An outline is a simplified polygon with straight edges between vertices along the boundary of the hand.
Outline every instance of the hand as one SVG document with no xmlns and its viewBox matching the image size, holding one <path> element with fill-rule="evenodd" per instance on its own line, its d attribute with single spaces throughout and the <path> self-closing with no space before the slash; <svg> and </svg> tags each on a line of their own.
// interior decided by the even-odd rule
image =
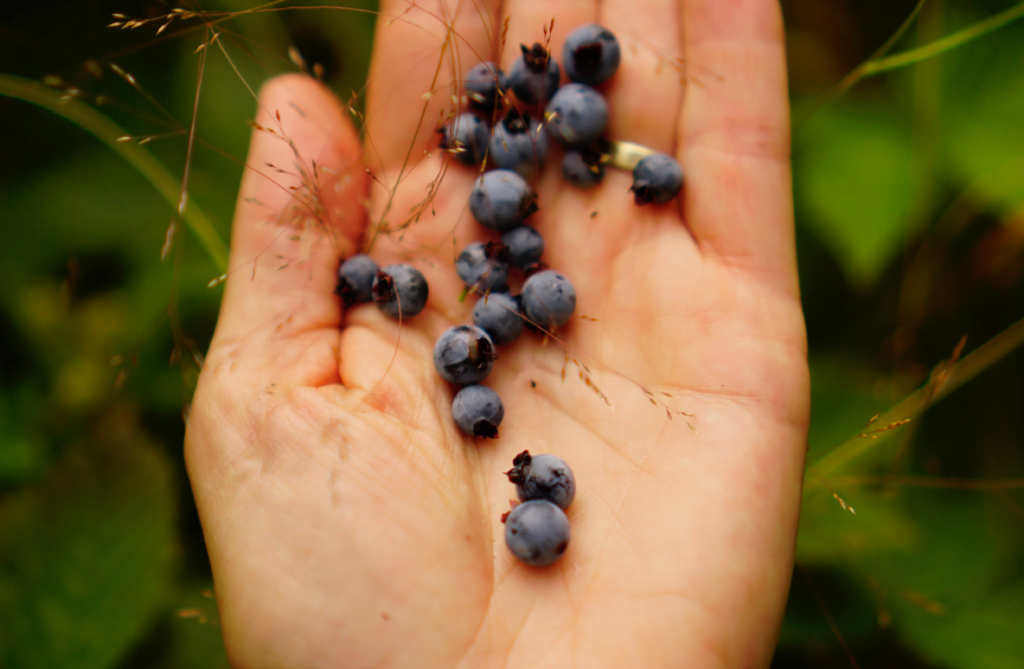
<svg viewBox="0 0 1024 669">
<path fill-rule="evenodd" d="M 347 111 L 317 82 L 297 75 L 275 79 L 262 90 L 257 122 L 274 130 L 255 133 L 237 210 L 228 280 L 217 330 L 194 399 L 184 448 L 209 550 L 226 645 L 234 665 L 248 667 L 766 667 L 773 651 L 791 574 L 809 406 L 809 383 L 794 251 L 783 30 L 774 0 L 608 0 L 570 3 L 507 1 L 500 16 L 492 3 L 425 3 L 431 11 L 383 1 L 367 101 L 367 141 L 362 148 Z M 432 369 L 432 345 L 444 328 L 469 321 L 473 298 L 462 302 L 452 260 L 463 245 L 484 235 L 465 208 L 475 171 L 446 159 L 432 131 L 442 105 L 451 105 L 453 47 L 461 72 L 489 57 L 505 16 L 511 17 L 502 66 L 555 17 L 552 51 L 559 59 L 565 34 L 579 24 L 596 21 L 614 31 L 623 47 L 622 67 L 608 88 L 611 139 L 633 141 L 679 156 L 687 178 L 682 197 L 667 206 L 634 206 L 628 173 L 612 169 L 594 192 L 567 188 L 556 165 L 548 166 L 538 185 L 540 211 L 531 220 L 546 239 L 545 261 L 571 278 L 578 291 L 578 317 L 556 334 L 562 343 L 528 334 L 504 350 L 487 382 L 505 400 L 506 416 L 497 441 L 466 439 L 449 416 L 453 390 Z M 557 565 L 539 570 L 517 563 L 503 544 L 501 517 L 515 491 L 502 473 L 524 449 L 559 454 L 574 468 L 578 484 L 569 549 Z M 382 219 L 394 231 L 378 236 L 371 252 L 381 264 L 411 259 L 431 283 L 427 310 L 399 326 L 368 304 L 344 312 L 332 292 L 339 258 L 354 253 Z M 402 233 L 396 231 L 441 172 L 444 177 L 423 216 Z M 566 352 L 585 366 L 610 406 L 585 382 Z M 435 93 L 417 129 L 428 89 Z"/>
</svg>

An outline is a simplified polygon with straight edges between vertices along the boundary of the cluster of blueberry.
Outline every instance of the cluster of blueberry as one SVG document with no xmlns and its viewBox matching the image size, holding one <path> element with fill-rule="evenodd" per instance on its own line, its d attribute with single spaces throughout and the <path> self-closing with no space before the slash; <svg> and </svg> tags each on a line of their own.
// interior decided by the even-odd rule
<svg viewBox="0 0 1024 669">
<path fill-rule="evenodd" d="M 589 24 L 577 28 L 567 36 L 563 51 L 563 65 L 571 83 L 559 88 L 560 67 L 543 45 L 521 46 L 522 54 L 512 65 L 507 76 L 491 62 L 480 63 L 469 71 L 465 80 L 466 100 L 471 110 L 456 116 L 450 124 L 440 129 L 442 135 L 441 146 L 467 165 L 480 165 L 485 159 L 498 170 L 512 170 L 529 179 L 544 165 L 549 149 L 549 132 L 562 142 L 567 150 L 562 161 L 562 172 L 566 180 L 577 187 L 590 188 L 603 181 L 606 162 L 613 162 L 614 148 L 602 138 L 610 112 L 604 98 L 596 88 L 612 77 L 620 63 L 620 47 L 613 33 L 598 25 Z M 632 190 L 637 204 L 662 204 L 674 198 L 681 190 L 683 177 L 679 163 L 668 155 L 656 153 L 642 157 L 632 168 L 634 180 Z M 542 121 L 532 118 L 528 112 L 511 107 L 493 128 L 473 111 L 493 113 L 505 101 L 508 89 L 525 105 L 546 105 Z"/>
<path fill-rule="evenodd" d="M 456 271 L 469 290 L 483 295 L 473 310 L 473 325 L 454 326 L 442 335 L 434 348 L 434 362 L 440 377 L 462 386 L 453 403 L 453 418 L 461 430 L 476 437 L 495 437 L 505 410 L 496 392 L 477 385 L 489 374 L 495 358 L 495 346 L 510 343 L 521 333 L 525 322 L 547 333 L 569 321 L 575 309 L 576 293 L 572 284 L 563 274 L 545 268 L 540 262 L 545 243 L 537 231 L 523 222 L 537 210 L 537 194 L 527 180 L 539 170 L 547 158 L 550 132 L 566 147 L 562 173 L 570 183 L 583 187 L 594 186 L 603 179 L 605 163 L 610 162 L 609 145 L 602 138 L 608 119 L 608 105 L 596 88 L 617 72 L 621 50 L 612 32 L 590 23 L 574 30 L 566 39 L 562 58 L 570 83 L 559 89 L 560 67 L 541 43 L 521 47 L 522 55 L 514 61 L 507 76 L 491 62 L 483 62 L 472 68 L 465 79 L 466 101 L 470 109 L 458 115 L 441 130 L 441 146 L 467 165 L 480 165 L 485 159 L 497 169 L 485 173 L 476 180 L 468 201 L 472 217 L 484 227 L 501 234 L 501 242 L 471 243 L 456 259 Z M 641 159 L 634 169 L 633 193 L 638 204 L 666 202 L 680 193 L 683 174 L 677 162 L 665 154 L 651 154 Z M 525 105 L 546 105 L 542 123 L 512 105 L 492 129 L 476 112 L 492 112 L 507 102 L 509 89 Z M 515 267 L 527 277 L 518 297 L 508 292 L 507 280 Z"/>
<path fill-rule="evenodd" d="M 567 464 L 557 456 L 546 454 L 531 456 L 527 450 L 514 457 L 512 469 L 506 473 L 510 481 L 515 484 L 517 495 L 521 503 L 514 505 L 511 511 L 502 516 L 502 521 L 505 525 L 505 542 L 510 551 L 521 561 L 532 566 L 547 566 L 557 561 L 566 550 L 569 540 L 569 522 L 564 512 L 574 500 L 576 487 L 574 474 Z"/>
<path fill-rule="evenodd" d="M 512 65 L 507 76 L 491 62 L 480 63 L 469 72 L 464 83 L 469 110 L 457 115 L 441 130 L 441 146 L 464 164 L 479 166 L 486 160 L 493 169 L 480 175 L 469 197 L 469 211 L 480 225 L 502 235 L 499 242 L 474 242 L 462 250 L 455 263 L 456 272 L 469 291 L 482 295 L 473 309 L 473 324 L 457 325 L 445 331 L 434 345 L 433 362 L 440 377 L 461 387 L 451 404 L 454 422 L 465 434 L 496 439 L 505 406 L 496 392 L 480 383 L 488 376 L 496 359 L 496 346 L 512 343 L 527 325 L 548 334 L 568 322 L 576 308 L 576 291 L 568 278 L 540 263 L 545 243 L 538 231 L 524 223 L 537 209 L 537 193 L 527 180 L 538 172 L 547 158 L 550 132 L 567 148 L 561 167 L 567 182 L 586 189 L 602 182 L 606 163 L 628 168 L 614 157 L 618 150 L 602 138 L 608 119 L 608 105 L 596 88 L 616 73 L 621 51 L 613 33 L 592 23 L 568 34 L 562 56 L 566 74 L 572 82 L 559 89 L 560 67 L 543 45 L 522 46 L 522 55 Z M 520 503 L 504 518 L 506 545 L 522 562 L 540 567 L 557 561 L 569 543 L 569 524 L 564 512 L 575 495 L 575 480 L 563 460 L 549 454 L 532 457 L 525 451 L 516 457 L 508 478 L 516 485 Z M 337 290 L 346 307 L 373 300 L 386 315 L 399 320 L 413 317 L 424 308 L 429 290 L 423 275 L 408 263 L 379 268 L 371 258 L 360 254 L 345 261 L 339 270 Z M 647 150 L 638 162 L 634 161 L 632 190 L 637 205 L 666 203 L 682 189 L 682 169 L 672 157 Z M 525 105 L 546 105 L 541 121 L 507 103 L 509 90 Z M 507 283 L 513 269 L 525 275 L 520 294 L 512 296 Z M 492 128 L 477 112 L 494 113 L 504 105 L 509 111 Z"/>
<path fill-rule="evenodd" d="M 374 301 L 383 313 L 394 319 L 402 320 L 419 314 L 426 305 L 429 289 L 426 279 L 418 269 L 408 264 L 394 264 L 379 268 L 376 262 L 367 255 L 360 254 L 347 259 L 338 270 L 338 282 L 334 292 L 341 297 L 346 308 L 358 303 Z"/>
</svg>

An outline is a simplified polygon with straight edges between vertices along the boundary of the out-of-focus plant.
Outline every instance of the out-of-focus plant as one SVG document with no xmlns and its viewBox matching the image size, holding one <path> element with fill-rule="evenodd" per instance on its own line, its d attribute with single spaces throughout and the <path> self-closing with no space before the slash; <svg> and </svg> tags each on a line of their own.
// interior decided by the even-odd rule
<svg viewBox="0 0 1024 669">
<path fill-rule="evenodd" d="M 889 3 L 786 0 L 793 73 L 795 190 L 802 280 L 811 346 L 813 408 L 797 568 L 777 666 L 879 666 L 1012 667 L 1024 657 L 1023 622 L 1024 425 L 1015 416 L 1024 395 L 1020 366 L 1024 295 L 1024 78 L 1024 4 L 956 0 Z M 206 8 L 112 7 L 112 13 L 109 45 L 85 45 L 41 73 L 24 57 L 0 77 L 0 103 L 25 127 L 4 151 L 33 166 L 22 174 L 9 166 L 0 182 L 0 239 L 0 571 L 0 666 L 225 666 L 208 567 L 181 460 L 181 421 L 216 315 L 228 230 L 258 84 L 267 75 L 296 67 L 324 77 L 359 116 L 374 17 L 372 4 L 299 8 L 283 2 L 255 5 L 225 0 Z M 41 25 L 43 15 L 22 6 L 19 17 Z"/>
</svg>

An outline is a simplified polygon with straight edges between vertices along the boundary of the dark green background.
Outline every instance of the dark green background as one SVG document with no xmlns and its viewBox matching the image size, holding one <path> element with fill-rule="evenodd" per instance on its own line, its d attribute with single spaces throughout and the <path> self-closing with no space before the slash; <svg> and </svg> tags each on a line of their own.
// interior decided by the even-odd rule
<svg viewBox="0 0 1024 669">
<path fill-rule="evenodd" d="M 0 560 L 0 667 L 225 667 L 204 544 L 182 461 L 183 413 L 215 323 L 221 289 L 206 286 L 219 273 L 190 234 L 180 234 L 172 260 L 159 260 L 172 209 L 132 167 L 90 135 L 47 110 L 0 96 Z M 814 102 L 891 36 L 916 3 L 905 1 L 786 0 L 792 96 L 798 245 L 814 387 L 809 463 L 858 432 L 870 418 L 920 386 L 965 334 L 968 353 L 1016 321 L 1024 308 L 1024 20 L 916 65 L 862 81 L 834 102 L 810 114 Z M 868 484 L 850 479 L 807 487 L 790 605 L 773 667 L 851 667 L 844 642 L 860 666 L 998 669 L 1024 666 L 1024 468 L 1022 356 L 1012 352 L 911 424 L 893 432 L 843 471 L 842 476 L 921 476 Z M 156 107 L 108 69 L 112 61 L 127 69 L 180 125 L 191 121 L 200 34 L 174 26 L 155 38 L 155 24 L 132 32 L 106 28 L 114 11 L 138 18 L 167 13 L 161 2 L 96 1 L 7 4 L 0 20 L 0 72 L 35 78 L 57 75 L 100 109 L 135 135 L 173 130 Z M 327 80 L 346 101 L 363 87 L 372 37 L 373 16 L 343 11 L 303 10 L 238 18 L 227 25 L 238 37 L 228 48 L 246 79 L 255 84 L 269 74 L 294 69 L 285 56 L 289 44 L 325 67 Z M 190 191 L 226 240 L 255 103 L 224 59 L 211 51 L 203 86 Z M 1005 1 L 935 0 L 897 44 L 895 52 L 937 39 L 1013 5 Z M 147 145 L 175 174 L 183 173 L 186 141 L 181 135 Z M 948 479 L 1009 481 L 1000 490 L 976 490 Z M 206 10 L 241 10 L 242 0 L 224 0 Z M 851 515 L 832 497 L 832 488 L 857 512 Z"/>
</svg>

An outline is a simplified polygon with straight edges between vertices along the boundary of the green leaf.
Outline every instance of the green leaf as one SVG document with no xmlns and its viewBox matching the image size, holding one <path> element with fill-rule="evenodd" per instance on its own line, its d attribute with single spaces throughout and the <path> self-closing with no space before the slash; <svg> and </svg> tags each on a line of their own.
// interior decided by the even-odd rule
<svg viewBox="0 0 1024 669">
<path fill-rule="evenodd" d="M 945 88 L 944 112 L 949 119 L 943 135 L 949 167 L 955 178 L 969 186 L 969 194 L 984 205 L 990 203 L 997 212 L 1015 209 L 1024 201 L 1024 157 L 1020 148 L 1024 143 L 1024 126 L 1020 121 L 1024 113 L 1024 66 L 1019 49 L 1020 40 L 1024 38 L 1024 28 L 1015 28 L 998 40 L 989 40 L 966 51 L 953 63 Z"/>
<path fill-rule="evenodd" d="M 824 109 L 805 127 L 795 148 L 794 159 L 795 194 L 801 207 L 798 222 L 818 235 L 835 256 L 851 285 L 869 287 L 898 253 L 911 230 L 910 205 L 911 200 L 912 150 L 910 129 L 902 125 L 893 108 L 872 100 L 847 98 Z"/>
<path fill-rule="evenodd" d="M 909 607 L 902 617 L 901 626 L 903 639 L 924 658 L 942 666 L 969 669 L 1018 669 L 1024 656 L 1024 597 L 1024 581 L 1017 581 L 1006 587 L 1001 587 L 956 611 L 939 611 L 931 614 L 916 607 Z"/>
<path fill-rule="evenodd" d="M 21 425 L 14 422 L 14 411 L 9 409 L 14 399 L 5 393 L 0 395 L 0 485 L 24 482 L 39 474 L 45 465 L 48 453 L 43 445 Z"/>
<path fill-rule="evenodd" d="M 1019 573 L 1019 530 L 1015 529 L 1016 518 L 993 512 L 992 499 L 976 492 L 950 489 L 924 490 L 894 485 L 871 488 L 848 486 L 837 491 L 856 514 L 843 509 L 827 490 L 808 491 L 804 498 L 797 552 L 800 563 L 847 576 L 846 587 L 822 594 L 823 605 L 845 619 L 842 630 L 864 634 L 864 624 L 883 621 L 924 657 L 946 667 L 1017 667 L 1024 654 L 1024 645 L 1017 630 L 1024 629 L 1024 588 L 1018 586 L 1011 595 L 996 589 L 1002 574 Z M 788 630 L 792 641 L 824 638 L 805 602 L 802 610 L 796 606 Z M 850 605 L 861 610 L 857 619 L 848 618 Z M 865 610 L 865 599 L 872 604 Z"/>
<path fill-rule="evenodd" d="M 56 667 L 99 669 L 113 665 L 146 629 L 165 602 L 176 561 L 175 499 L 169 461 L 155 448 L 145 443 L 86 442 L 69 450 L 42 484 L 5 497 L 0 505 L 0 621 L 0 665 L 13 668 Z"/>
</svg>

